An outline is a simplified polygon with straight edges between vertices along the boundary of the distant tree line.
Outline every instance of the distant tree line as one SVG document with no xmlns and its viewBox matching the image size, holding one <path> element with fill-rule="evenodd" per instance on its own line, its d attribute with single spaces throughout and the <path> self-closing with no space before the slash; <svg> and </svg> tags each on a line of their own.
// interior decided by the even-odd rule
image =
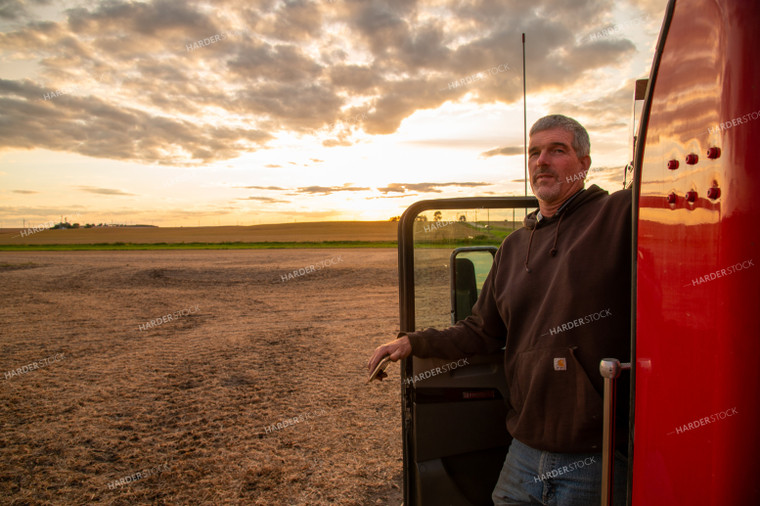
<svg viewBox="0 0 760 506">
<path fill-rule="evenodd" d="M 95 224 L 86 223 L 82 228 L 115 227 L 156 227 L 155 225 L 139 224 L 132 225 L 120 224 L 109 224 L 105 223 Z M 75 223 L 61 222 L 54 225 L 51 229 L 79 229 L 81 224 Z"/>
<path fill-rule="evenodd" d="M 72 224 L 67 222 L 59 222 L 52 227 L 52 229 L 72 229 L 72 228 L 76 229 L 80 228 L 80 224 L 76 223 Z"/>
</svg>

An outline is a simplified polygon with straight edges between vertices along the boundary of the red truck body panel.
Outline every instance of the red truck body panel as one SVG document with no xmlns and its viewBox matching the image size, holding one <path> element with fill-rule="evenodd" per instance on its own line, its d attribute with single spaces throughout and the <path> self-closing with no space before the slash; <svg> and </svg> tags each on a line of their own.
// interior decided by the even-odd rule
<svg viewBox="0 0 760 506">
<path fill-rule="evenodd" d="M 752 360 L 760 359 L 760 199 L 760 166 L 755 159 L 760 140 L 760 1 L 677 0 L 661 34 L 659 65 L 651 76 L 639 186 L 637 249 L 635 365 L 635 402 L 632 505 L 760 505 L 760 485 L 756 466 L 760 443 L 760 372 Z"/>
</svg>

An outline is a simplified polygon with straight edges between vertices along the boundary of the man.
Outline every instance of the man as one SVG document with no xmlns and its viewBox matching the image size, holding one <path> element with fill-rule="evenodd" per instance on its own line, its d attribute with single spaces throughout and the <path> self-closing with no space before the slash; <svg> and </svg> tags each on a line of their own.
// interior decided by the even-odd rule
<svg viewBox="0 0 760 506">
<path fill-rule="evenodd" d="M 532 190 L 539 202 L 539 209 L 526 217 L 523 228 L 508 236 L 499 249 L 471 316 L 444 331 L 432 329 L 405 334 L 377 348 L 367 364 L 370 372 L 386 354 L 394 361 L 410 356 L 454 358 L 505 350 L 505 372 L 509 390 L 507 428 L 514 438 L 492 497 L 496 505 L 544 504 L 586 506 L 600 502 L 602 430 L 602 398 L 603 382 L 598 369 L 601 358 L 614 357 L 626 362 L 630 354 L 630 303 L 631 193 L 626 190 L 610 194 L 594 185 L 584 190 L 585 177 L 591 164 L 589 135 L 577 121 L 559 114 L 540 118 L 530 129 L 529 173 Z M 625 450 L 627 419 L 627 391 L 624 385 L 619 388 L 618 449 Z M 615 463 L 615 503 L 624 504 L 626 462 L 619 455 Z"/>
</svg>

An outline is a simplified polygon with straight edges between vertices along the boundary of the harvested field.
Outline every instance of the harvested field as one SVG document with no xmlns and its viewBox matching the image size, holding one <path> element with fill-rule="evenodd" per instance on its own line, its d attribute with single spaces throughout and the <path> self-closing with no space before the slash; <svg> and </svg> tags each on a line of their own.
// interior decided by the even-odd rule
<svg viewBox="0 0 760 506">
<path fill-rule="evenodd" d="M 133 243 L 250 242 L 318 242 L 327 240 L 332 241 L 395 241 L 397 237 L 397 222 L 381 221 L 368 222 L 364 221 L 346 222 L 321 222 L 270 224 L 250 226 L 182 227 L 106 227 L 33 231 L 35 229 L 0 229 L 0 244 L 85 244 L 121 242 Z"/>
<path fill-rule="evenodd" d="M 0 253 L 0 285 L 4 297 L 0 312 L 0 496 L 3 504 L 399 504 L 401 500 L 401 439 L 398 365 L 389 367 L 392 383 L 365 385 L 365 363 L 373 347 L 392 338 L 398 328 L 396 251 L 392 249 L 332 250 L 292 250 Z M 330 258 L 332 265 L 294 277 L 286 274 Z"/>
</svg>

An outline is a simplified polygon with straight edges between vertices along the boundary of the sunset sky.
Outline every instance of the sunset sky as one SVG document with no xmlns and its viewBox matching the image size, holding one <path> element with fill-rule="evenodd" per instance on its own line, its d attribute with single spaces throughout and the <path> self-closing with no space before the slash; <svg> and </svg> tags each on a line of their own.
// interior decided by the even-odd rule
<svg viewBox="0 0 760 506">
<path fill-rule="evenodd" d="M 82 223 L 144 223 L 165 226 L 202 226 L 333 220 L 388 220 L 419 199 L 523 194 L 522 32 L 526 33 L 528 125 L 545 114 L 560 112 L 580 120 L 591 133 L 592 169 L 587 180 L 613 192 L 621 187 L 623 165 L 629 161 L 633 80 L 647 76 L 665 8 L 665 1 L 543 0 L 486 1 L 449 0 L 173 1 L 124 2 L 0 0 L 0 227 L 32 226 L 62 217 Z"/>
</svg>

